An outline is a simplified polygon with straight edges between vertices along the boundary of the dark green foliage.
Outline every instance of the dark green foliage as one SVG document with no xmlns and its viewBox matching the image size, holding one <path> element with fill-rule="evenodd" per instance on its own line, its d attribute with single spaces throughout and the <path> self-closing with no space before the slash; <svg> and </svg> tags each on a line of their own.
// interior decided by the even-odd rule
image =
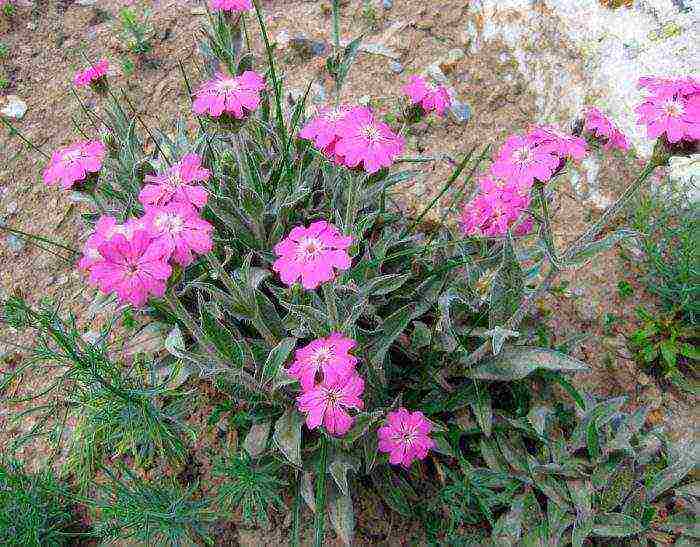
<svg viewBox="0 0 700 547">
<path fill-rule="evenodd" d="M 55 479 L 52 473 L 48 470 L 33 474 L 25 473 L 21 464 L 15 461 L 0 461 L 0 545 L 11 547 L 36 547 L 69 545 L 74 527 L 73 503 L 67 487 Z"/>
<path fill-rule="evenodd" d="M 634 212 L 633 218 L 634 226 L 644 235 L 641 239 L 641 247 L 644 254 L 643 264 L 644 280 L 649 291 L 659 296 L 668 311 L 679 311 L 690 325 L 696 325 L 700 308 L 700 227 L 700 210 L 686 194 L 687 190 L 669 184 L 662 196 L 660 188 L 653 196 L 642 199 Z"/>
<path fill-rule="evenodd" d="M 164 378 L 157 376 L 155 364 L 144 356 L 136 355 L 130 366 L 112 361 L 108 342 L 111 325 L 106 326 L 94 341 L 89 341 L 78 329 L 75 318 L 70 313 L 65 320 L 50 302 L 44 301 L 38 309 L 31 308 L 23 300 L 12 298 L 5 305 L 5 319 L 15 328 L 33 330 L 36 344 L 30 359 L 24 366 L 3 380 L 8 384 L 29 370 L 39 371 L 42 366 L 52 370 L 52 381 L 41 394 L 27 396 L 34 404 L 19 417 L 33 414 L 37 417 L 34 428 L 16 443 L 21 443 L 37 435 L 49 435 L 61 439 L 65 422 L 73 415 L 77 422 L 70 440 L 67 467 L 76 474 L 81 486 L 87 486 L 106 456 L 129 454 L 139 466 L 159 457 L 182 462 L 185 454 L 185 439 L 194 435 L 183 421 L 182 400 L 179 393 L 170 387 L 170 380 L 178 374 L 178 367 L 174 367 L 171 374 Z"/>
<path fill-rule="evenodd" d="M 148 21 L 148 13 L 139 15 L 134 8 L 125 7 L 119 10 L 118 18 L 121 26 L 122 35 L 128 49 L 132 52 L 141 55 L 149 53 L 152 48 L 152 40 L 154 32 L 152 27 Z"/>
<path fill-rule="evenodd" d="M 698 347 L 699 334 L 697 330 L 688 326 L 673 313 L 665 313 L 657 317 L 641 307 L 636 310 L 638 317 L 642 324 L 630 337 L 631 344 L 639 361 L 657 375 L 683 389 L 693 392 L 697 391 L 696 385 L 698 374 L 697 365 L 700 360 L 700 351 Z"/>
<path fill-rule="evenodd" d="M 280 496 L 281 488 L 286 484 L 277 477 L 278 464 L 270 463 L 265 465 L 254 463 L 250 456 L 243 451 L 237 455 L 226 458 L 219 462 L 215 468 L 215 474 L 224 479 L 218 490 L 218 500 L 222 509 L 230 512 L 237 508 L 241 508 L 243 520 L 246 524 L 260 524 L 265 525 L 269 522 L 268 511 L 274 509 L 284 510 L 285 506 Z"/>
<path fill-rule="evenodd" d="M 166 546 L 190 546 L 203 543 L 214 545 L 209 534 L 209 525 L 218 515 L 209 509 L 208 501 L 196 499 L 196 484 L 186 489 L 172 480 L 166 479 L 151 482 L 145 481 L 123 468 L 123 476 L 119 479 L 112 471 L 107 471 L 109 482 L 101 486 L 98 499 L 91 502 L 97 516 L 94 526 L 94 535 L 105 542 L 117 542 L 121 540 L 131 540 L 143 545 Z"/>
</svg>

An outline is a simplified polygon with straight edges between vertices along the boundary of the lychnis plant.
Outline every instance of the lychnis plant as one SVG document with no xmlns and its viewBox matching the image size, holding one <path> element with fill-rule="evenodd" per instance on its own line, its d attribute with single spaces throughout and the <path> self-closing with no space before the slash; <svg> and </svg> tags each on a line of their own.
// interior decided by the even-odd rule
<svg viewBox="0 0 700 547">
<path fill-rule="evenodd" d="M 572 447 L 550 434 L 536 409 L 532 428 L 521 420 L 529 411 L 530 381 L 547 377 L 576 394 L 562 373 L 588 370 L 585 364 L 560 351 L 521 345 L 524 318 L 562 270 L 578 267 L 634 232 L 622 229 L 600 237 L 616 213 L 630 200 L 679 139 L 694 138 L 692 127 L 679 136 L 673 127 L 659 141 L 652 159 L 614 205 L 564 249 L 556 245 L 550 209 L 556 186 L 571 165 L 597 147 L 629 149 L 626 137 L 599 109 L 587 108 L 583 122 L 571 134 L 547 125 L 509 138 L 491 158 L 490 146 L 465 152 L 435 198 L 412 217 L 393 204 L 392 191 L 420 173 L 395 166 L 427 159 L 406 157 L 404 138 L 370 108 L 340 103 L 342 85 L 360 48 L 357 39 L 341 50 L 338 23 L 339 1 L 334 2 L 334 47 L 326 66 L 336 81 L 336 101 L 308 114 L 305 94 L 288 107 L 259 3 L 253 2 L 268 61 L 262 68 L 251 66 L 254 57 L 243 51 L 247 0 L 217 0 L 204 35 L 202 66 L 194 71 L 181 67 L 197 124 L 194 130 L 181 120 L 161 131 L 151 130 L 135 113 L 126 94 L 113 93 L 98 136 L 54 153 L 44 174 L 45 182 L 83 191 L 95 206 L 79 266 L 91 284 L 117 301 L 167 326 L 164 353 L 219 396 L 245 408 L 247 430 L 240 453 L 227 454 L 216 468 L 224 483 L 217 491 L 223 508 L 240 507 L 246 520 L 266 520 L 266 510 L 282 502 L 277 493 L 285 478 L 293 491 L 292 542 L 299 544 L 303 503 L 313 512 L 315 545 L 322 545 L 329 522 L 347 545 L 355 536 L 353 491 L 360 478 L 373 485 L 389 505 L 410 516 L 418 494 L 409 483 L 417 477 L 463 476 L 469 481 L 465 506 L 453 506 L 453 517 L 482 515 L 500 538 L 537 491 L 559 503 L 561 483 L 548 475 L 567 474 L 581 439 L 577 428 Z M 157 455 L 176 460 L 189 448 L 180 413 L 172 410 L 179 398 L 163 384 L 142 386 L 127 367 L 108 368 L 106 347 L 84 346 L 72 333 L 68 345 L 89 353 L 58 354 L 83 390 L 76 406 L 94 416 L 91 390 L 99 388 L 121 411 L 110 415 L 117 435 L 97 444 L 101 450 L 118 454 Z M 443 115 L 451 100 L 445 88 L 433 85 L 421 76 L 412 79 L 406 91 L 414 112 Z M 533 538 L 565 536 L 573 524 L 573 500 L 548 507 L 548 522 L 536 524 Z M 423 223 L 439 201 L 452 192 L 452 208 L 467 194 L 459 230 Z M 580 412 L 589 412 L 584 433 L 596 465 L 606 451 L 602 432 L 608 423 L 583 401 Z M 498 447 L 508 463 L 496 471 L 473 473 L 468 446 Z M 660 85 L 679 102 L 691 101 L 700 86 L 656 79 L 645 82 L 654 94 Z M 198 513 L 188 501 L 178 534 L 195 526 Z M 151 419 L 139 425 L 121 421 L 134 405 Z M 521 433 L 542 444 L 542 454 L 523 453 Z M 124 499 L 146 499 L 149 487 L 135 482 Z M 653 96 L 639 110 L 645 123 L 655 117 Z M 86 418 L 80 439 L 100 430 L 98 421 Z M 135 530 L 141 522 L 132 513 L 114 516 Z M 34 319 L 27 307 L 12 300 L 11 307 Z M 53 321 L 40 321 L 40 332 L 53 332 Z M 142 373 L 159 367 L 152 361 L 134 369 Z M 588 461 L 580 478 L 591 476 L 593 464 Z M 505 487 L 506 496 L 488 493 Z M 517 493 L 515 509 L 507 505 Z"/>
</svg>

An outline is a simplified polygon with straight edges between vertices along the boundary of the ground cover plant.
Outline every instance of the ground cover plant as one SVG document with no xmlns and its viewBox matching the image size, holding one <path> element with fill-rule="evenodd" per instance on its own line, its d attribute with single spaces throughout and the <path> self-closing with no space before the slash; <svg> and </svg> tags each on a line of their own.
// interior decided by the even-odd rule
<svg viewBox="0 0 700 547">
<path fill-rule="evenodd" d="M 595 151 L 628 150 L 627 138 L 600 110 L 590 107 L 571 131 L 543 125 L 509 137 L 499 147 L 465 151 L 438 196 L 456 189 L 453 208 L 463 210 L 459 227 L 424 223 L 436 200 L 412 217 L 393 204 L 392 191 L 415 175 L 411 163 L 425 159 L 405 157 L 403 135 L 369 108 L 335 102 L 310 113 L 303 96 L 288 108 L 259 4 L 243 0 L 215 0 L 199 49 L 204 56 L 199 73 L 181 72 L 193 108 L 169 127 L 149 128 L 134 114 L 127 94 L 111 86 L 106 63 L 90 59 L 74 81 L 80 93 L 98 93 L 104 109 L 85 107 L 86 123 L 77 143 L 47 155 L 44 183 L 79 193 L 93 205 L 85 218 L 94 226 L 77 261 L 87 281 L 118 307 L 99 335 L 86 339 L 59 303 L 29 304 L 17 296 L 6 301 L 4 319 L 15 328 L 34 330 L 37 342 L 32 359 L 3 382 L 17 386 L 30 366 L 57 370 L 54 382 L 39 393 L 26 386 L 18 397 L 35 401 L 35 435 L 47 434 L 67 456 L 62 471 L 75 482 L 91 515 L 93 538 L 169 545 L 216 542 L 212 524 L 239 510 L 248 524 L 289 518 L 290 543 L 323 543 L 330 528 L 347 545 L 354 541 L 357 488 L 370 485 L 398 515 L 423 521 L 427 540 L 437 543 L 556 544 L 693 538 L 696 486 L 682 484 L 694 463 L 685 451 L 659 442 L 645 424 L 645 409 L 626 415 L 623 400 L 598 401 L 572 387 L 565 374 L 587 369 L 564 351 L 520 345 L 522 320 L 563 270 L 587 265 L 597 252 L 635 234 L 628 229 L 610 230 L 611 219 L 636 195 L 655 169 L 699 138 L 700 83 L 695 79 L 644 79 L 650 94 L 638 113 L 658 145 L 652 158 L 615 204 L 564 248 L 558 248 L 552 235 L 550 201 L 571 163 Z M 191 477 L 190 449 L 204 429 L 189 419 L 207 399 L 242 440 L 214 457 L 211 486 Z M 403 108 L 406 125 L 417 116 L 442 116 L 451 99 L 447 90 L 419 74 L 407 79 Z M 341 49 L 336 25 L 334 50 L 325 64 L 340 91 L 360 44 L 359 39 Z M 141 322 L 167 332 L 162 349 L 127 353 L 123 344 Z M 266 47 L 267 59 L 256 59 L 245 44 L 257 21 Z M 676 494 L 674 510 L 668 511 L 670 490 Z"/>
</svg>

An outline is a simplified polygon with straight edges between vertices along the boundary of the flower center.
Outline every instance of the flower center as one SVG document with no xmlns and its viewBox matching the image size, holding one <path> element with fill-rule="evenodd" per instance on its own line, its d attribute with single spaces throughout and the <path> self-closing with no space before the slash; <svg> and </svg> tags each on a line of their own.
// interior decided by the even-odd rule
<svg viewBox="0 0 700 547">
<path fill-rule="evenodd" d="M 64 163 L 72 163 L 86 156 L 84 155 L 82 150 L 78 149 L 79 150 L 74 150 L 64 153 L 63 158 Z"/>
<path fill-rule="evenodd" d="M 527 146 L 525 146 L 515 151 L 513 155 L 513 159 L 515 163 L 524 164 L 530 162 L 532 157 L 532 150 Z"/>
<path fill-rule="evenodd" d="M 181 216 L 174 213 L 163 213 L 156 216 L 154 223 L 155 227 L 160 231 L 165 231 L 175 235 L 181 233 L 184 227 L 184 222 Z"/>
<path fill-rule="evenodd" d="M 328 347 L 322 347 L 315 351 L 312 360 L 319 365 L 327 364 L 332 359 L 333 355 L 332 348 Z"/>
<path fill-rule="evenodd" d="M 301 256 L 302 260 L 307 261 L 313 260 L 319 256 L 324 247 L 323 243 L 319 239 L 312 237 L 308 237 L 301 240 L 298 244 L 298 252 Z"/>
<path fill-rule="evenodd" d="M 678 101 L 669 100 L 664 104 L 663 109 L 666 115 L 672 117 L 679 117 L 684 111 L 683 105 Z"/>
<path fill-rule="evenodd" d="M 407 428 L 406 426 L 402 426 L 399 430 L 395 436 L 395 440 L 402 443 L 406 445 L 411 445 L 416 441 L 417 435 L 415 428 Z"/>
<path fill-rule="evenodd" d="M 361 130 L 361 134 L 368 140 L 372 143 L 379 142 L 382 138 L 381 133 L 377 127 L 371 124 L 364 126 Z"/>
<path fill-rule="evenodd" d="M 168 177 L 167 182 L 171 187 L 176 188 L 183 184 L 183 181 L 178 170 L 174 171 L 174 172 L 170 173 Z"/>
<path fill-rule="evenodd" d="M 239 82 L 234 79 L 223 79 L 218 84 L 218 92 L 221 94 L 226 94 L 239 91 L 241 90 L 241 86 Z"/>
<path fill-rule="evenodd" d="M 335 406 L 339 403 L 342 398 L 342 394 L 339 388 L 333 389 L 326 389 L 326 395 L 327 405 L 331 406 Z"/>
</svg>

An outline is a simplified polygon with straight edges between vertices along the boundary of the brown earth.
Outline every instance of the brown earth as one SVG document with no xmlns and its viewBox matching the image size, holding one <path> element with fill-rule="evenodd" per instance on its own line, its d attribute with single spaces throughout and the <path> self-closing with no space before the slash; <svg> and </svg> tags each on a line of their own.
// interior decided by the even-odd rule
<svg viewBox="0 0 700 547">
<path fill-rule="evenodd" d="M 456 48 L 466 53 L 461 59 L 441 63 L 458 97 L 472 107 L 471 119 L 464 125 L 452 118 L 427 120 L 408 133 L 408 155 L 431 155 L 443 159 L 418 166 L 422 175 L 395 195 L 410 213 L 418 210 L 438 191 L 453 167 L 454 161 L 473 146 L 498 145 L 508 133 L 524 131 L 537 117 L 536 98 L 507 45 L 496 41 L 481 43 L 476 53 L 469 53 L 466 29 L 470 20 L 478 30 L 484 23 L 469 9 L 468 2 L 395 0 L 392 10 L 382 10 L 380 1 L 371 15 L 360 1 L 345 2 L 341 24 L 343 43 L 364 32 L 367 42 L 380 43 L 396 52 L 405 72 L 397 75 L 391 68 L 391 58 L 361 52 L 344 89 L 343 100 L 351 103 L 366 100 L 386 115 L 396 111 L 396 98 L 409 73 L 421 72 Z M 82 54 L 93 60 L 105 55 L 116 67 L 126 57 L 137 63 L 134 73 L 113 75 L 116 85 L 128 91 L 146 125 L 168 128 L 178 113 L 189 111 L 189 101 L 177 66 L 180 59 L 190 75 L 199 61 L 195 43 L 202 20 L 197 4 L 183 0 L 151 1 L 154 49 L 144 61 L 130 55 L 119 37 L 113 16 L 123 1 L 105 0 L 90 8 L 72 0 L 51 0 L 20 9 L 9 21 L 0 17 L 0 40 L 11 52 L 0 64 L 10 84 L 0 95 L 17 95 L 28 103 L 27 115 L 15 124 L 18 130 L 47 153 L 76 139 L 72 118 L 87 132 L 91 131 L 72 92 L 72 75 L 83 63 Z M 667 424 L 675 436 L 692 435 L 692 404 L 677 392 L 662 392 L 654 380 L 641 372 L 624 346 L 624 336 L 635 328 L 634 306 L 655 306 L 637 280 L 639 275 L 613 250 L 598 257 L 581 270 L 565 273 L 560 281 L 562 290 L 542 301 L 535 319 L 559 342 L 579 332 L 590 335 L 575 354 L 590 364 L 594 371 L 576 378 L 578 385 L 600 394 L 630 396 L 630 405 L 649 404 L 654 408 L 650 420 Z M 78 249 L 88 230 L 80 215 L 86 205 L 71 202 L 67 194 L 40 182 L 45 159 L 4 132 L 0 138 L 0 218 L 7 226 L 63 242 Z M 304 58 L 291 46 L 284 46 L 285 38 L 300 35 L 330 45 L 330 1 L 271 0 L 264 3 L 270 37 L 278 41 L 286 88 L 298 94 L 312 81 L 312 97 L 332 94 L 322 57 Z M 11 249 L 4 234 L 0 234 L 0 298 L 16 293 L 34 301 L 48 296 L 78 314 L 87 308 L 95 295 L 72 265 L 27 243 L 19 252 Z M 564 180 L 554 202 L 556 242 L 560 249 L 600 213 Z M 396 545 L 410 540 L 404 525 L 392 525 L 390 516 L 377 500 L 365 499 L 359 503 L 358 543 Z M 605 161 L 600 174 L 600 191 L 609 198 L 619 194 L 638 168 L 636 159 L 615 157 Z M 543 14 L 545 46 L 563 52 L 570 62 L 561 68 L 575 75 L 586 75 L 573 50 L 556 32 L 556 14 Z M 31 343 L 0 324 L 0 355 L 7 353 L 0 372 L 12 370 L 27 352 L 13 347 Z M 281 542 L 278 530 L 270 536 L 234 528 L 220 533 L 246 545 Z M 0 447 L 30 424 L 10 425 L 10 414 L 18 411 L 0 400 Z M 33 443 L 19 456 L 31 463 L 43 460 L 47 451 L 41 443 Z M 447 194 L 436 217 L 454 222 L 458 213 Z M 635 288 L 632 298 L 621 300 L 616 284 L 626 278 Z M 262 49 L 253 20 L 249 19 L 254 52 L 262 60 Z M 609 313 L 619 317 L 610 334 L 604 334 L 603 319 Z M 25 377 L 23 381 L 38 387 L 47 379 Z M 93 96 L 80 91 L 81 98 L 96 107 Z M 96 320 L 87 319 L 84 328 L 96 330 Z"/>
</svg>

